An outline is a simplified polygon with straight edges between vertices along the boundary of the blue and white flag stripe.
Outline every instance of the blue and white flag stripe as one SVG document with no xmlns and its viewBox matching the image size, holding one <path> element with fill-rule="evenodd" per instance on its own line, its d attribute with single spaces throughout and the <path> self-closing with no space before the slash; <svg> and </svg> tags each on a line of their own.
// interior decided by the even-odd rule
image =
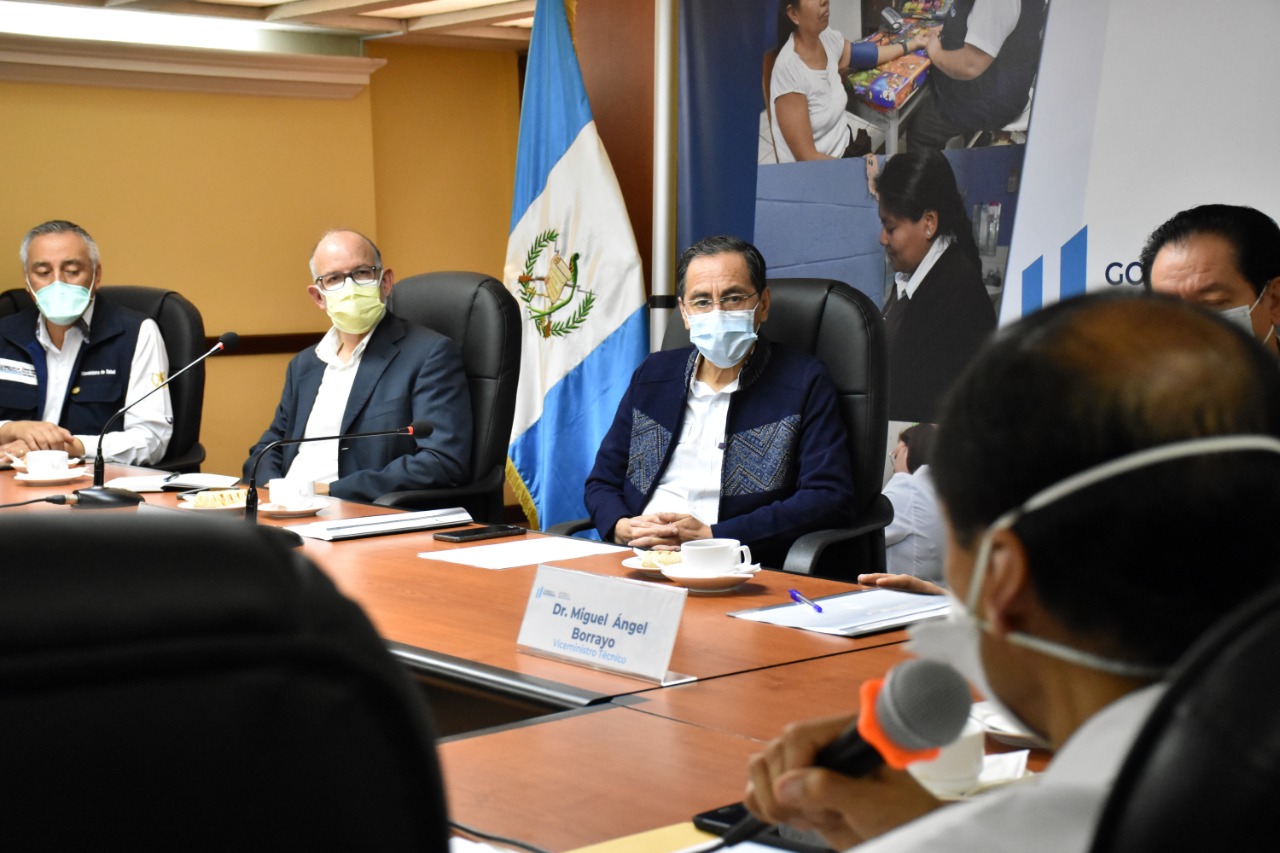
<svg viewBox="0 0 1280 853">
<path fill-rule="evenodd" d="M 522 111 L 512 221 L 503 281 L 520 299 L 525 318 L 520 385 L 509 453 L 508 477 L 531 521 L 542 527 L 585 515 L 582 489 L 597 449 L 636 365 L 648 352 L 647 312 L 639 255 L 619 187 L 593 122 L 561 0 L 538 0 L 532 36 Z"/>
</svg>

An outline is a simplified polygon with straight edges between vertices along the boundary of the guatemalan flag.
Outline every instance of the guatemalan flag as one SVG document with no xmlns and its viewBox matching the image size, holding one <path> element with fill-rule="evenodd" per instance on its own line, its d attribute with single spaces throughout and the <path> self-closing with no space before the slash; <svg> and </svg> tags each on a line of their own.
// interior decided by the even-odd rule
<svg viewBox="0 0 1280 853">
<path fill-rule="evenodd" d="M 538 0 L 530 44 L 520 128 L 512 220 L 503 282 L 520 301 L 523 321 L 521 376 L 506 474 L 533 526 L 541 528 L 586 515 L 582 491 L 597 450 L 634 369 L 648 353 L 647 310 L 639 254 L 616 178 L 596 131 L 567 21 L 564 0 Z"/>
</svg>

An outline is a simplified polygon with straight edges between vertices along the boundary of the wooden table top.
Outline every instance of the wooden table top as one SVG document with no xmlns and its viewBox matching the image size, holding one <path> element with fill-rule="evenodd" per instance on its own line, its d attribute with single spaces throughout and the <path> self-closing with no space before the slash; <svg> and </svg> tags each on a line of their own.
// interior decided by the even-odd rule
<svg viewBox="0 0 1280 853">
<path fill-rule="evenodd" d="M 596 705 L 443 741 L 439 747 L 451 814 L 458 821 L 559 851 L 689 820 L 694 813 L 738 800 L 743 792 L 748 758 L 792 720 L 858 710 L 857 686 L 863 679 L 879 676 L 904 658 L 902 630 L 852 640 L 731 618 L 730 611 L 785 601 L 792 586 L 813 598 L 847 590 L 850 584 L 765 570 L 732 595 L 688 596 L 670 668 L 699 677 L 696 683 L 663 688 L 635 679 L 517 652 L 516 638 L 537 568 L 531 565 L 496 572 L 417 556 L 471 546 L 437 542 L 428 531 L 338 542 L 306 540 L 301 547 L 344 592 L 362 605 L 385 640 L 423 652 L 425 666 L 484 684 L 487 677 L 512 689 L 560 691 L 563 706 Z M 585 572 L 643 580 L 643 576 L 620 565 L 629 551 L 559 561 Z M 25 487 L 5 471 L 0 474 L 0 503 L 88 486 Z M 320 520 L 393 512 L 385 508 L 335 501 L 319 515 Z M 175 494 L 146 495 L 149 507 L 174 508 Z M 262 519 L 260 523 L 287 527 L 316 519 Z M 46 503 L 22 511 L 80 512 Z M 108 477 L 143 472 L 110 465 Z"/>
<path fill-rule="evenodd" d="M 614 706 L 572 712 L 519 727 L 443 743 L 439 747 L 451 818 L 480 829 L 519 839 L 552 850 L 568 850 L 604 840 L 690 820 L 693 814 L 742 799 L 748 760 L 761 746 L 756 740 Z"/>
<path fill-rule="evenodd" d="M 863 681 L 883 676 L 890 668 L 910 658 L 901 642 L 849 653 L 746 672 L 684 685 L 652 690 L 614 700 L 636 711 L 694 724 L 705 728 L 764 741 L 779 736 L 786 724 L 793 721 L 855 712 L 859 710 L 859 688 Z"/>
<path fill-rule="evenodd" d="M 559 707 L 572 707 L 653 688 L 650 682 L 518 652 L 516 640 L 536 571 L 535 564 L 506 570 L 490 570 L 423 558 L 417 555 L 493 543 L 456 544 L 434 541 L 431 530 L 337 542 L 306 539 L 302 548 L 348 596 L 358 602 L 393 649 L 424 670 L 485 688 L 535 698 Z M 825 635 L 730 618 L 727 612 L 788 600 L 788 590 L 794 586 L 812 598 L 848 590 L 849 583 L 771 571 L 764 571 L 729 595 L 688 596 L 670 669 L 704 679 L 873 647 L 903 640 L 903 631 L 852 639 Z M 648 581 L 643 575 L 620 565 L 631 551 L 560 560 L 556 564 L 587 572 Z M 67 486 L 33 487 L 16 484 L 10 471 L 0 473 L 0 503 L 88 486 L 88 479 Z M 321 520 L 393 512 L 389 508 L 335 501 L 316 517 Z M 175 494 L 147 494 L 147 505 L 173 508 L 179 503 Z M 146 471 L 125 466 L 108 465 L 107 478 Z M 317 519 L 261 519 L 260 523 L 287 527 Z M 35 511 L 82 512 L 73 508 L 45 504 L 27 508 Z"/>
</svg>

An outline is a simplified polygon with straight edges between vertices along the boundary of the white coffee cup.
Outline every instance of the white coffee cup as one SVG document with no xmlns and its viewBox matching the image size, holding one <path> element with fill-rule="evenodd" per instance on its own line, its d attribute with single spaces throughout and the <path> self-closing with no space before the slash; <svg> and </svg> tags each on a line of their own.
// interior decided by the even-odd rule
<svg viewBox="0 0 1280 853">
<path fill-rule="evenodd" d="M 26 454 L 25 461 L 28 475 L 32 477 L 41 478 L 55 477 L 66 474 L 68 467 L 68 452 L 61 450 L 33 450 Z"/>
<path fill-rule="evenodd" d="M 314 496 L 314 484 L 286 478 L 273 478 L 268 483 L 269 498 L 271 503 L 291 508 L 306 505 Z"/>
<path fill-rule="evenodd" d="M 976 786 L 983 768 L 985 745 L 985 735 L 982 724 L 970 718 L 956 742 L 942 748 L 935 759 L 913 763 L 908 768 L 912 775 L 935 795 L 955 797 L 964 795 L 972 791 Z"/>
<path fill-rule="evenodd" d="M 713 538 L 686 542 L 681 546 L 682 560 L 682 569 L 694 573 L 714 576 L 733 573 L 752 563 L 751 552 L 748 546 L 740 544 L 737 539 L 719 539 Z"/>
</svg>

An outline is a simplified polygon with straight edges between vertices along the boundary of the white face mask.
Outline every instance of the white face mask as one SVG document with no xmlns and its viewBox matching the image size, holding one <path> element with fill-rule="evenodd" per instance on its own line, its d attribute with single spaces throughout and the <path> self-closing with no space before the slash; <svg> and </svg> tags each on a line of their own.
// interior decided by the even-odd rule
<svg viewBox="0 0 1280 853">
<path fill-rule="evenodd" d="M 1207 454 L 1246 451 L 1267 451 L 1280 455 L 1280 440 L 1265 435 L 1229 435 L 1182 441 L 1135 452 L 1082 471 L 1036 493 L 1019 507 L 1004 514 L 989 526 L 981 537 L 972 572 L 967 600 L 962 603 L 948 592 L 952 604 L 948 618 L 912 625 L 908 630 L 911 641 L 907 648 L 917 655 L 951 664 L 1012 720 L 1018 717 L 1001 704 L 984 675 L 979 649 L 979 634 L 990 626 L 976 611 L 989 562 L 994 532 L 1011 527 L 1024 516 L 1050 505 L 1069 495 L 1124 473 L 1175 459 Z M 1159 678 L 1166 672 L 1164 668 L 1113 659 L 1021 632 L 1009 632 L 1003 639 L 1012 644 L 1083 667 L 1126 677 Z"/>
<path fill-rule="evenodd" d="M 1259 294 L 1254 303 L 1247 307 L 1242 305 L 1224 309 L 1218 312 L 1221 318 L 1237 326 L 1252 335 L 1254 331 L 1251 316 L 1253 311 L 1262 300 L 1269 286 L 1269 282 Z M 1275 331 L 1274 325 L 1268 331 L 1261 343 L 1266 345 Z"/>
</svg>

